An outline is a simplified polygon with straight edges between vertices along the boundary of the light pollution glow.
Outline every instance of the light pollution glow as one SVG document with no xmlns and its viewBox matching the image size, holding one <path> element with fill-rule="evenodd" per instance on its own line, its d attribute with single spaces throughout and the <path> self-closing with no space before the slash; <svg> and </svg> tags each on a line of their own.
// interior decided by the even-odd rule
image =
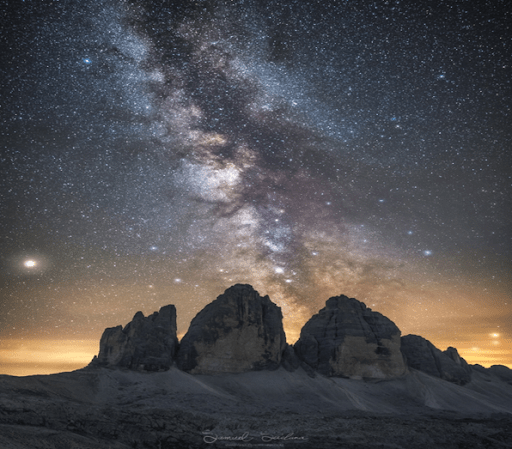
<svg viewBox="0 0 512 449">
<path fill-rule="evenodd" d="M 42 334 L 38 340 L 28 334 L 20 338 L 8 338 L 0 341 L 0 374 L 23 376 L 38 374 L 48 374 L 78 369 L 86 366 L 99 351 L 99 340 L 103 329 L 91 325 L 93 320 L 106 323 L 106 328 L 121 324 L 126 325 L 139 308 L 146 316 L 165 305 L 165 297 L 188 297 L 190 289 L 179 290 L 173 285 L 150 285 L 144 293 L 127 284 L 109 288 L 105 285 L 86 289 L 88 301 L 80 301 L 77 295 L 85 292 L 72 285 L 62 286 L 60 292 L 65 298 L 75 295 L 76 301 L 70 303 L 64 312 L 75 318 L 68 321 L 68 328 L 55 329 L 54 338 Z M 499 364 L 512 368 L 512 341 L 505 339 L 498 329 L 492 328 L 493 316 L 488 309 L 478 312 L 471 306 L 476 299 L 466 292 L 458 292 L 453 288 L 444 290 L 444 294 L 450 294 L 452 313 L 447 313 L 447 307 L 433 298 L 429 299 L 421 287 L 417 286 L 416 290 L 410 289 L 408 294 L 416 294 L 419 300 L 410 302 L 408 307 L 396 307 L 396 302 L 382 302 L 377 306 L 370 298 L 358 297 L 369 307 L 393 320 L 405 335 L 412 333 L 425 337 L 441 350 L 451 346 L 456 347 L 462 357 L 470 364 L 479 364 L 487 367 Z M 286 293 L 276 290 L 272 293 L 259 286 L 260 294 L 269 294 L 272 300 L 290 313 L 284 316 L 284 325 L 288 343 L 292 344 L 298 339 L 302 325 L 309 318 L 307 309 L 293 310 L 287 306 Z M 131 292 L 135 294 L 131 305 L 122 312 L 122 306 L 103 308 L 102 317 L 91 318 L 90 306 L 98 300 L 112 305 L 114 298 L 123 298 L 124 305 Z M 192 313 L 186 313 L 186 301 L 168 301 L 177 305 L 178 325 L 178 339 L 182 337 L 198 308 Z M 143 293 L 154 295 L 154 305 L 137 306 L 136 298 Z M 326 295 L 318 300 L 318 308 L 322 308 Z M 202 297 L 203 289 L 193 288 L 197 295 Z M 460 321 L 466 323 L 462 330 L 459 325 Z M 118 316 L 125 316 L 122 321 Z M 79 332 L 80 338 L 74 337 Z M 205 306 L 210 300 L 205 300 Z"/>
</svg>

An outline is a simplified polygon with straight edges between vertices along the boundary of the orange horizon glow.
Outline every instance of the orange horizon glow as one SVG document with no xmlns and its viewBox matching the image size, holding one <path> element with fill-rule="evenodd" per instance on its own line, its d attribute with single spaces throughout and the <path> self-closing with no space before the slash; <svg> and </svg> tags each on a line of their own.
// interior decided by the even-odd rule
<svg viewBox="0 0 512 449">
<path fill-rule="evenodd" d="M 13 339 L 0 341 L 0 375 L 26 376 L 33 375 L 45 375 L 76 370 L 86 366 L 98 352 L 99 344 L 98 340 L 42 340 Z"/>
<path fill-rule="evenodd" d="M 0 340 L 0 375 L 22 376 L 41 375 L 46 375 L 77 370 L 83 368 L 88 365 L 99 350 L 99 341 L 91 339 L 77 340 L 73 339 L 51 340 L 22 339 Z M 504 365 L 511 369 L 512 350 L 509 344 L 502 348 L 483 343 L 478 346 L 471 344 L 463 344 L 456 348 L 460 355 L 468 364 L 478 364 L 488 368 L 493 365 Z M 445 341 L 436 341 L 432 339 L 430 341 L 439 349 L 455 346 Z M 183 332 L 177 335 L 181 339 Z"/>
</svg>

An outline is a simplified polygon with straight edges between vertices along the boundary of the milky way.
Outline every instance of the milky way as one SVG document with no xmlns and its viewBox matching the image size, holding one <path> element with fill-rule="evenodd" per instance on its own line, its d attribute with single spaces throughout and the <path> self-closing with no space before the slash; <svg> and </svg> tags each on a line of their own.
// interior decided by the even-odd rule
<svg viewBox="0 0 512 449">
<path fill-rule="evenodd" d="M 104 327 L 127 323 L 137 310 L 149 313 L 168 303 L 176 304 L 181 335 L 201 308 L 235 282 L 249 283 L 282 307 L 289 342 L 294 342 L 303 323 L 332 295 L 347 294 L 392 318 L 404 333 L 419 333 L 440 346 L 452 344 L 471 362 L 512 364 L 511 235 L 510 231 L 512 116 L 512 16 L 505 2 L 315 2 L 272 1 L 38 2 L 11 2 L 3 9 L 2 48 L 1 206 L 2 226 L 0 333 L 5 372 L 14 372 L 12 354 L 33 348 L 34 341 L 52 340 L 58 353 L 59 342 L 98 340 Z"/>
</svg>

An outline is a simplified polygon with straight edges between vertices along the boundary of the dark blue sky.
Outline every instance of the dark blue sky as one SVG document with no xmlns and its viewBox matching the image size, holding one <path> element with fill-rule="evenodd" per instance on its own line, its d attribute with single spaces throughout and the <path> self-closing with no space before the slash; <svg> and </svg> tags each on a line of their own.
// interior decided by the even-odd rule
<svg viewBox="0 0 512 449">
<path fill-rule="evenodd" d="M 351 295 L 393 318 L 403 331 L 419 333 L 435 342 L 453 341 L 465 356 L 511 363 L 511 247 L 510 218 L 512 119 L 512 17 L 505 1 L 341 2 L 246 1 L 150 2 L 53 2 L 28 0 L 3 2 L 2 53 L 0 182 L 1 260 L 0 339 L 98 337 L 104 327 L 127 322 L 138 309 L 148 313 L 167 303 L 176 303 L 182 332 L 196 312 L 234 282 L 251 283 L 283 308 L 290 340 L 294 340 L 301 325 L 330 295 Z M 498 329 L 503 336 L 507 351 L 487 337 Z"/>
</svg>

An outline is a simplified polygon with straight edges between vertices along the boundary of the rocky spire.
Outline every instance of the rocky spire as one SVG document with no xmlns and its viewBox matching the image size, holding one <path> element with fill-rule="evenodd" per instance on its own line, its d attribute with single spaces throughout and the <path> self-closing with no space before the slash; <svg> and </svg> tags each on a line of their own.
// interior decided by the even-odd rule
<svg viewBox="0 0 512 449">
<path fill-rule="evenodd" d="M 130 323 L 123 328 L 119 326 L 106 329 L 101 338 L 99 355 L 92 360 L 91 365 L 114 367 L 118 367 L 141 370 L 152 371 L 168 370 L 172 365 L 178 344 L 176 332 L 176 310 L 174 305 L 168 305 L 161 308 L 159 312 L 155 312 L 146 318 L 141 312 L 137 312 Z"/>
<path fill-rule="evenodd" d="M 276 369 L 280 364 L 282 355 L 286 346 L 286 339 L 282 323 L 282 314 L 280 308 L 271 301 L 268 296 L 261 297 L 250 285 L 237 284 L 228 289 L 214 301 L 206 306 L 192 321 L 188 331 L 181 341 L 177 362 L 179 368 L 192 373 L 214 374 L 219 373 L 237 373 L 265 369 Z"/>
<path fill-rule="evenodd" d="M 357 378 L 387 378 L 400 376 L 405 374 L 407 370 L 400 348 L 400 330 L 393 322 L 379 313 L 373 311 L 360 301 L 343 296 L 329 298 L 326 303 L 326 307 L 322 309 L 307 322 L 301 331 L 300 337 L 294 347 L 299 358 L 310 367 L 324 375 Z"/>
</svg>

